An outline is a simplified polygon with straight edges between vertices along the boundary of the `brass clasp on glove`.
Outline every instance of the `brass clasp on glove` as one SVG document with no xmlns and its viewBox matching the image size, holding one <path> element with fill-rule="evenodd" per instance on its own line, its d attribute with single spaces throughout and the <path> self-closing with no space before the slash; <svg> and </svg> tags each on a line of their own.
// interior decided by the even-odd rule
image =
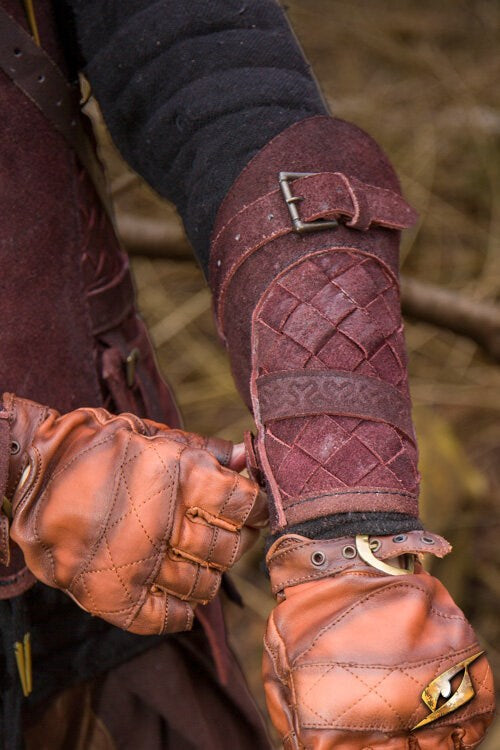
<svg viewBox="0 0 500 750">
<path fill-rule="evenodd" d="M 412 728 L 413 731 L 438 719 L 458 709 L 467 703 L 475 696 L 475 692 L 468 669 L 469 665 L 480 657 L 485 651 L 480 651 L 445 671 L 428 684 L 422 694 L 422 699 L 431 712 L 429 715 Z M 455 693 L 451 694 L 451 679 L 458 674 L 464 669 L 464 674 L 461 682 Z M 448 700 L 437 709 L 438 701 L 441 696 Z"/>
<path fill-rule="evenodd" d="M 391 565 L 375 557 L 372 550 L 376 551 L 380 546 L 380 541 L 377 546 L 377 540 L 370 541 L 369 535 L 357 535 L 355 539 L 356 548 L 361 559 L 371 566 L 387 574 L 395 576 L 398 575 L 406 575 L 414 573 L 414 559 L 412 555 L 404 555 L 407 562 L 407 568 L 402 568 Z"/>
</svg>

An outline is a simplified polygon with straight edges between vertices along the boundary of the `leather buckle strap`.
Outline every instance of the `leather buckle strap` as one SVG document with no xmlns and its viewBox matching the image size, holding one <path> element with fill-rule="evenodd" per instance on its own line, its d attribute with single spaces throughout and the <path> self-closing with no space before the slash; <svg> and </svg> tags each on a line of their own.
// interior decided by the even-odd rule
<svg viewBox="0 0 500 750">
<path fill-rule="evenodd" d="M 401 196 L 393 191 L 364 183 L 356 178 L 339 172 L 315 172 L 301 173 L 279 172 L 279 187 L 245 206 L 224 225 L 213 238 L 211 251 L 210 282 L 214 295 L 218 324 L 222 334 L 223 308 L 226 291 L 235 273 L 248 258 L 265 246 L 278 238 L 294 234 L 293 241 L 298 242 L 305 241 L 305 235 L 320 230 L 338 230 L 341 225 L 362 232 L 372 227 L 400 230 L 411 226 L 416 220 L 417 214 Z M 300 214 L 296 206 L 300 201 Z M 292 189 L 290 181 L 295 181 Z"/>
<path fill-rule="evenodd" d="M 294 172 L 279 172 L 279 185 L 292 220 L 293 228 L 297 233 L 301 234 L 313 231 L 338 228 L 339 222 L 336 220 L 328 220 L 320 219 L 313 221 L 302 221 L 296 204 L 302 200 L 302 197 L 293 195 L 290 185 L 290 180 L 294 180 L 298 178 L 314 176 L 319 173 L 306 172 L 304 173 Z"/>
<path fill-rule="evenodd" d="M 376 569 L 389 575 L 411 575 L 411 570 L 399 569 L 387 570 L 385 566 L 392 569 L 385 561 L 394 558 L 404 556 L 417 556 L 428 553 L 443 559 L 451 550 L 451 546 L 442 536 L 426 531 L 413 531 L 392 536 L 366 536 L 363 541 L 357 537 L 344 537 L 327 540 L 313 540 L 297 535 L 285 535 L 277 539 L 268 552 L 266 560 L 271 577 L 272 592 L 275 596 L 288 587 L 350 571 L 372 572 Z M 365 553 L 368 546 L 370 553 Z"/>
</svg>

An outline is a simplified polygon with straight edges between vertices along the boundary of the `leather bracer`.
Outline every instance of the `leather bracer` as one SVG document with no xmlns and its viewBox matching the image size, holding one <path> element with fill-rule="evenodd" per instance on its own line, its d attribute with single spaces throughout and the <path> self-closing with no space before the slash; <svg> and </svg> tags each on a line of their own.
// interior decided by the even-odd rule
<svg viewBox="0 0 500 750">
<path fill-rule="evenodd" d="M 389 162 L 373 140 L 353 125 L 317 116 L 292 126 L 266 146 L 240 175 L 219 212 L 212 245 L 211 278 L 219 329 L 229 348 L 235 378 L 254 415 L 257 427 L 256 460 L 266 479 L 271 501 L 271 517 L 273 531 L 321 516 L 350 511 L 389 511 L 417 517 L 417 448 L 412 423 L 398 285 L 399 231 L 415 222 L 416 214 L 401 197 L 398 183 Z"/>
</svg>

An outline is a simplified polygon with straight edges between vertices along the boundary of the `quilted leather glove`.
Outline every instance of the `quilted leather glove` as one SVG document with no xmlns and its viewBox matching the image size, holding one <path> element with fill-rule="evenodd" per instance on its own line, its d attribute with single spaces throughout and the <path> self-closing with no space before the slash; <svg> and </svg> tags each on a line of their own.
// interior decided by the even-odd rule
<svg viewBox="0 0 500 750">
<path fill-rule="evenodd" d="M 444 539 L 428 532 L 412 532 L 391 537 L 357 537 L 318 542 L 294 535 L 283 536 L 271 547 L 267 558 L 273 590 L 279 602 L 268 621 L 263 662 L 266 696 L 270 714 L 287 750 L 467 750 L 478 746 L 493 715 L 494 705 L 491 669 L 472 629 L 441 583 L 423 570 L 419 560 L 415 560 L 413 573 L 405 569 L 410 560 L 400 555 L 417 554 L 430 550 L 440 558 L 451 549 Z"/>
<path fill-rule="evenodd" d="M 222 574 L 252 545 L 266 521 L 265 504 L 256 484 L 220 464 L 230 458 L 232 445 L 224 441 L 210 440 L 127 414 L 115 416 L 103 409 L 83 408 L 63 415 L 42 405 L 8 394 L 3 396 L 11 434 L 11 456 L 7 495 L 12 504 L 11 538 L 21 547 L 29 568 L 40 581 L 67 592 L 83 609 L 129 631 L 146 635 L 189 630 L 196 604 L 209 602 L 216 595 Z"/>
</svg>

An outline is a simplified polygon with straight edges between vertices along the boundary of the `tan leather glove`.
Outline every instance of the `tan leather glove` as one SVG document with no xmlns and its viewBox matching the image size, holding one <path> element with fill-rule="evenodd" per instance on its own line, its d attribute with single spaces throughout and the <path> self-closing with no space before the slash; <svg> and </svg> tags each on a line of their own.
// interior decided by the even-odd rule
<svg viewBox="0 0 500 750">
<path fill-rule="evenodd" d="M 428 550 L 441 557 L 451 549 L 444 539 L 428 532 L 413 532 L 392 537 L 361 537 L 319 541 L 291 535 L 280 538 L 269 551 L 267 559 L 274 593 L 279 603 L 268 620 L 263 665 L 266 696 L 271 717 L 282 738 L 285 750 L 469 750 L 479 744 L 495 710 L 491 670 L 469 623 L 439 581 L 424 571 L 417 558 L 413 574 L 401 568 L 404 553 L 418 554 Z"/>
<path fill-rule="evenodd" d="M 252 545 L 266 521 L 266 506 L 256 484 L 220 464 L 212 453 L 227 461 L 231 452 L 227 441 L 212 441 L 127 414 L 115 416 L 103 409 L 82 408 L 62 416 L 52 409 L 9 395 L 4 396 L 4 407 L 9 412 L 12 452 L 7 495 L 12 501 L 11 537 L 23 550 L 28 567 L 38 579 L 69 594 L 83 609 L 129 631 L 143 634 L 164 633 L 190 629 L 196 604 L 209 602 L 216 594 L 223 573 Z"/>
</svg>

